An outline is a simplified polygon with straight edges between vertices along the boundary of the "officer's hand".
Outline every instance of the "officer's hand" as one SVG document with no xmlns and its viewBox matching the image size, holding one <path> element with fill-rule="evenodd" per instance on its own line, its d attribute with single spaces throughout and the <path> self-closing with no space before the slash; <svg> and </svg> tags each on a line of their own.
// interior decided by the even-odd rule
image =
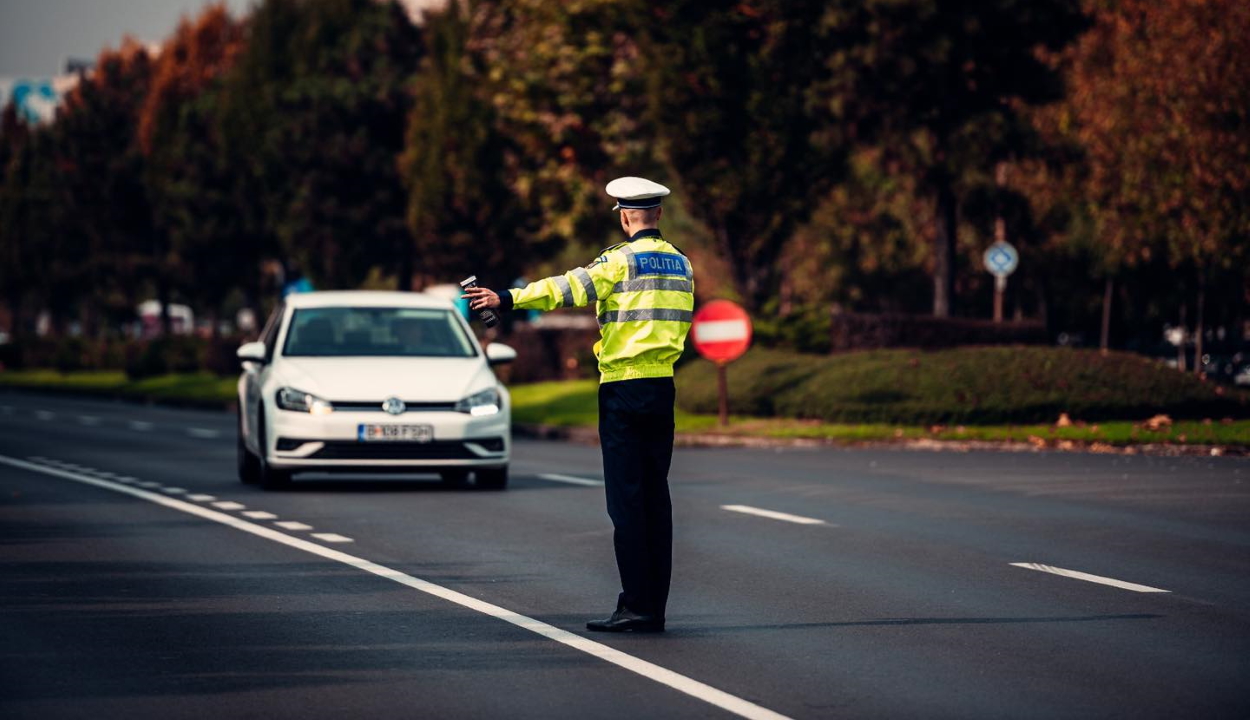
<svg viewBox="0 0 1250 720">
<path fill-rule="evenodd" d="M 474 310 L 479 310 L 487 308 L 496 308 L 500 306 L 500 300 L 498 294 L 487 288 L 478 287 L 466 289 L 461 298 L 470 300 L 470 308 Z"/>
</svg>

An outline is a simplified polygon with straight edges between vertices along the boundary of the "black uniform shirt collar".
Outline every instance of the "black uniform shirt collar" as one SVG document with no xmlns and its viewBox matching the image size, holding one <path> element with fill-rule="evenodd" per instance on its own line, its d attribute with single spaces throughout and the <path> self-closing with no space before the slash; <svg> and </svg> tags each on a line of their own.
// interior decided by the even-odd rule
<svg viewBox="0 0 1250 720">
<path fill-rule="evenodd" d="M 659 230 L 654 228 L 648 228 L 637 231 L 630 238 L 630 242 L 647 237 L 661 237 L 661 234 Z"/>
</svg>

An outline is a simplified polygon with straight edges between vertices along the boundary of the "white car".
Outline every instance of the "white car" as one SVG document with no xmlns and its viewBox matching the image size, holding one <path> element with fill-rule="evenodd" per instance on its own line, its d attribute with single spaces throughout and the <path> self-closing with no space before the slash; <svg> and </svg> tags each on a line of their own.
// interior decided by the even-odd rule
<svg viewBox="0 0 1250 720">
<path fill-rule="evenodd" d="M 510 397 L 490 367 L 514 360 L 515 350 L 493 342 L 483 350 L 461 315 L 448 300 L 412 293 L 358 291 L 291 294 L 272 314 L 258 342 L 245 344 L 237 351 L 244 368 L 238 383 L 238 470 L 241 481 L 273 488 L 287 484 L 296 472 L 398 472 L 439 473 L 447 483 L 463 484 L 471 470 L 479 487 L 502 490 L 507 484 L 510 449 Z"/>
</svg>

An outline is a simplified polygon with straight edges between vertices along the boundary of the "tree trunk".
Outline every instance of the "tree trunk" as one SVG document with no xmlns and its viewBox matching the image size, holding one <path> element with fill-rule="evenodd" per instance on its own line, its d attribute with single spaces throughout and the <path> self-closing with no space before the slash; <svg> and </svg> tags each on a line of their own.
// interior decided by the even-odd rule
<svg viewBox="0 0 1250 720">
<path fill-rule="evenodd" d="M 415 243 L 413 238 L 405 234 L 401 242 L 397 272 L 397 290 L 403 292 L 412 292 L 413 286 Z M 471 274 L 475 271 L 469 271 L 465 274 Z"/>
<path fill-rule="evenodd" d="M 1111 312 L 1114 290 L 1114 281 L 1113 277 L 1109 275 L 1105 280 L 1102 314 L 1102 318 L 1100 338 L 1100 349 L 1105 354 L 1109 349 L 1109 341 L 1111 318 Z"/>
<path fill-rule="evenodd" d="M 954 309 L 954 276 L 956 252 L 957 203 L 950 179 L 942 175 L 938 180 L 936 196 L 936 218 L 937 225 L 934 246 L 934 279 L 933 313 L 935 317 L 950 317 Z"/>
<path fill-rule="evenodd" d="M 163 272 L 158 270 L 157 279 L 157 293 L 160 310 L 161 332 L 163 336 L 168 336 L 172 335 L 172 319 L 170 313 L 170 302 L 171 290 L 168 281 Z"/>
<path fill-rule="evenodd" d="M 1205 326 L 1204 322 L 1207 276 L 1206 268 L 1199 269 L 1195 325 L 1195 356 L 1194 369 L 1195 373 L 1201 375 L 1204 369 L 1203 362 Z"/>
<path fill-rule="evenodd" d="M 1185 339 L 1187 327 L 1187 307 L 1183 300 L 1180 306 L 1180 320 L 1179 324 L 1180 334 L 1180 341 L 1178 344 L 1178 369 L 1182 372 L 1187 371 L 1187 364 L 1185 348 Z"/>
</svg>

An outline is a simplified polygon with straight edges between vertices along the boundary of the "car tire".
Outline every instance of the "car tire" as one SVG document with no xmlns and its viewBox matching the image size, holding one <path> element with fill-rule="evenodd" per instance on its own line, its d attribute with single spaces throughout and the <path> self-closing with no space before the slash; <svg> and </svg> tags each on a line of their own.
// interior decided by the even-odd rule
<svg viewBox="0 0 1250 720">
<path fill-rule="evenodd" d="M 467 484 L 468 474 L 468 470 L 453 469 L 441 471 L 439 474 L 443 485 L 449 487 L 462 487 Z"/>
<path fill-rule="evenodd" d="M 258 458 L 247 448 L 244 438 L 242 414 L 240 410 L 238 421 L 237 444 L 237 468 L 239 480 L 245 484 L 257 484 L 260 480 L 260 466 Z"/>
<path fill-rule="evenodd" d="M 273 490 L 285 488 L 290 484 L 293 474 L 289 471 L 275 469 L 269 464 L 267 454 L 267 437 L 265 416 L 263 406 L 258 409 L 258 445 L 260 452 L 258 459 L 258 477 L 259 483 L 265 490 Z"/>
<path fill-rule="evenodd" d="M 475 471 L 476 484 L 480 489 L 489 490 L 502 490 L 506 488 L 508 480 L 508 467 L 504 466 L 500 468 L 483 469 Z"/>
</svg>

